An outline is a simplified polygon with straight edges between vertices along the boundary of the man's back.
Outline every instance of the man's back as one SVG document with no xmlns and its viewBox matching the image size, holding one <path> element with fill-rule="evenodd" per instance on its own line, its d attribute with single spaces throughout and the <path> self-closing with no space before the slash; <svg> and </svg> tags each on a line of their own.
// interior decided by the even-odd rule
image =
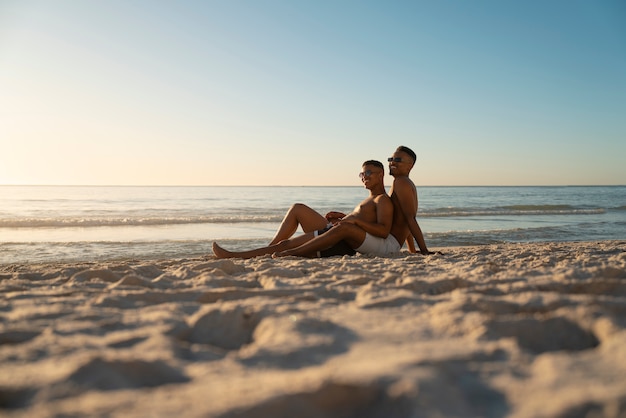
<svg viewBox="0 0 626 418">
<path fill-rule="evenodd" d="M 396 238 L 401 245 L 405 242 L 410 233 L 408 222 L 409 218 L 415 218 L 417 212 L 418 204 L 416 187 L 409 177 L 402 176 L 395 178 L 391 189 L 390 196 L 394 207 L 392 228 L 390 233 Z"/>
<path fill-rule="evenodd" d="M 431 254 L 427 247 L 420 227 L 416 219 L 418 204 L 416 187 L 412 181 L 408 177 L 416 161 L 416 155 L 412 150 L 404 146 L 399 146 L 390 158 L 388 158 L 390 175 L 394 177 L 394 182 L 392 186 L 391 198 L 394 205 L 394 217 L 391 232 L 401 245 L 406 241 L 409 247 L 409 252 L 415 252 L 415 243 L 416 241 L 422 254 Z M 412 238 L 407 241 L 408 236 Z"/>
</svg>

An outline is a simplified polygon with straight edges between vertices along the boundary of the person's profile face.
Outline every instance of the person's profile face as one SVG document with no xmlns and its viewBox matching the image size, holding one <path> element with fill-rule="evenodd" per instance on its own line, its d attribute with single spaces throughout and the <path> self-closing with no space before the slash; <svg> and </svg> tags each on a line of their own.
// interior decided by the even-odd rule
<svg viewBox="0 0 626 418">
<path fill-rule="evenodd" d="M 371 165 L 364 165 L 361 172 L 359 173 L 359 177 L 366 187 L 370 186 L 381 181 L 384 174 L 383 170 L 378 167 Z"/>
<path fill-rule="evenodd" d="M 413 162 L 411 157 L 407 153 L 400 151 L 396 151 L 388 158 L 389 168 L 390 175 L 396 175 L 402 173 L 408 172 L 411 167 Z"/>
</svg>

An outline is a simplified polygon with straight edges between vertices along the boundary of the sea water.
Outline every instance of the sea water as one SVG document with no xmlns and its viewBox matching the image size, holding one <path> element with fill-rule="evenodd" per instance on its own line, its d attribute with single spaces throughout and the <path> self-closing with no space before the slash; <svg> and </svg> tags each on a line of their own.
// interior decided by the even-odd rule
<svg viewBox="0 0 626 418">
<path fill-rule="evenodd" d="M 211 254 L 211 243 L 216 240 L 227 249 L 248 249 L 267 244 L 271 239 L 283 216 L 294 202 L 304 203 L 323 214 L 333 209 L 348 213 L 369 193 L 363 187 L 128 187 L 0 186 L 0 264 L 15 264 L 72 261 L 89 261 L 139 258 L 184 258 Z M 429 248 L 509 242 L 626 240 L 626 186 L 573 187 L 418 187 L 419 209 L 417 217 Z"/>
</svg>

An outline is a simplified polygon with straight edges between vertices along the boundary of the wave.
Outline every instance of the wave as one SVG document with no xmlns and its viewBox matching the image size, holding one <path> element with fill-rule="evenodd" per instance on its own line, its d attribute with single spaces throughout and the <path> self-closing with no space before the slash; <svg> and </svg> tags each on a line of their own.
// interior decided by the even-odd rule
<svg viewBox="0 0 626 418">
<path fill-rule="evenodd" d="M 417 217 L 465 217 L 488 216 L 518 216 L 541 215 L 594 215 L 607 213 L 605 208 L 578 208 L 568 205 L 513 205 L 509 206 L 505 206 L 489 208 L 453 208 L 455 207 L 420 210 Z"/>
<path fill-rule="evenodd" d="M 499 208 L 507 210 L 532 211 L 540 210 L 551 211 L 559 211 L 576 209 L 570 205 L 512 205 L 508 206 L 503 206 Z"/>
<path fill-rule="evenodd" d="M 117 217 L 95 218 L 75 217 L 77 218 L 24 218 L 0 219 L 0 228 L 43 228 L 98 227 L 137 226 L 158 226 L 192 224 L 225 224 L 248 223 L 273 223 L 282 221 L 282 216 L 264 215 L 258 215 L 256 216 L 209 216 L 187 217 L 147 217 L 127 218 Z"/>
<path fill-rule="evenodd" d="M 147 216 L 125 216 L 121 215 L 91 216 L 39 217 L 16 217 L 0 218 L 0 228 L 76 228 L 134 226 L 159 226 L 193 224 L 228 224 L 251 223 L 279 223 L 283 218 L 283 213 L 270 213 L 262 212 L 225 215 Z M 570 215 L 594 215 L 606 213 L 606 209 L 600 208 L 578 208 L 567 205 L 515 205 L 490 208 L 469 208 L 455 207 L 431 209 L 423 209 L 418 212 L 418 218 L 475 217 L 549 215 L 555 216 Z"/>
</svg>

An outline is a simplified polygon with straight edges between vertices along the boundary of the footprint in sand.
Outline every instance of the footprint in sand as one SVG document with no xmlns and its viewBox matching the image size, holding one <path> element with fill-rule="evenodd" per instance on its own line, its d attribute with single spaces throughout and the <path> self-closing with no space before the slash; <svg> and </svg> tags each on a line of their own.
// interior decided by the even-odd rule
<svg viewBox="0 0 626 418">
<path fill-rule="evenodd" d="M 150 361 L 134 359 L 109 359 L 96 357 L 76 365 L 74 370 L 65 378 L 40 389 L 33 399 L 37 401 L 60 399 L 76 396 L 92 390 L 107 391 L 112 391 L 124 389 L 136 389 L 157 387 L 162 385 L 186 383 L 190 381 L 184 372 L 160 360 Z M 24 389 L 21 393 L 23 397 L 30 393 L 28 389 Z"/>
<path fill-rule="evenodd" d="M 294 417 L 321 417 L 332 418 L 349 417 L 372 418 L 397 418 L 411 416 L 412 412 L 410 397 L 407 393 L 394 393 L 393 386 L 390 390 L 382 384 L 354 383 L 343 383 L 330 381 L 310 391 L 288 394 L 275 397 L 245 409 L 239 409 L 220 415 L 220 418 L 269 417 L 281 418 Z"/>
<path fill-rule="evenodd" d="M 328 358 L 347 351 L 356 337 L 351 331 L 330 321 L 304 317 L 298 314 L 285 316 L 264 318 L 257 326 L 252 337 L 252 342 L 241 349 L 238 355 L 245 364 L 253 366 L 266 366 L 293 369 L 324 363 Z"/>
<path fill-rule="evenodd" d="M 190 329 L 178 337 L 192 343 L 203 344 L 207 344 L 227 350 L 234 350 L 238 349 L 242 346 L 251 342 L 253 333 L 257 325 L 261 319 L 261 314 L 245 307 L 228 305 L 216 306 L 210 305 L 203 308 L 190 318 L 189 323 Z"/>
<path fill-rule="evenodd" d="M 38 392 L 33 388 L 18 388 L 0 387 L 0 411 L 5 410 L 16 409 L 24 407 L 28 405 L 36 394 Z"/>
<path fill-rule="evenodd" d="M 20 344 L 31 340 L 41 334 L 41 331 L 31 330 L 23 330 L 16 329 L 12 330 L 5 330 L 0 333 L 0 346 L 5 345 L 11 345 Z"/>
<path fill-rule="evenodd" d="M 596 348 L 600 342 L 593 333 L 582 328 L 576 323 L 561 317 L 554 317 L 545 319 L 531 318 L 517 318 L 492 320 L 485 323 L 487 329 L 484 336 L 489 339 L 514 338 L 519 346 L 535 354 L 562 350 L 573 351 L 578 351 Z"/>
<path fill-rule="evenodd" d="M 169 365 L 165 361 L 126 360 L 110 360 L 99 358 L 94 358 L 79 367 L 68 377 L 67 381 L 78 385 L 83 389 L 114 390 L 126 388 L 132 388 L 155 387 L 167 384 L 188 382 L 190 379 L 181 371 Z"/>
</svg>

